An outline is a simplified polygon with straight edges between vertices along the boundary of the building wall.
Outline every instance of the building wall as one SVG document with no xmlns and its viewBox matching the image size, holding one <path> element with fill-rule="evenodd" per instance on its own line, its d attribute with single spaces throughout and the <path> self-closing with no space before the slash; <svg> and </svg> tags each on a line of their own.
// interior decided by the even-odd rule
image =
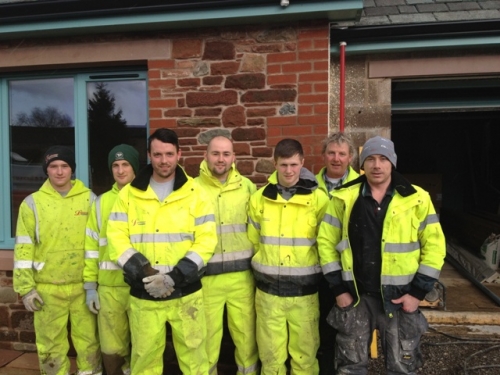
<svg viewBox="0 0 500 375">
<path fill-rule="evenodd" d="M 190 175 L 196 176 L 207 142 L 214 134 L 230 135 L 234 141 L 238 167 L 241 173 L 261 185 L 265 183 L 269 174 L 274 170 L 272 159 L 273 146 L 280 140 L 287 137 L 300 139 L 306 156 L 305 166 L 316 172 L 321 168 L 321 141 L 328 133 L 329 95 L 329 26 L 327 21 L 316 21 L 311 23 L 280 26 L 245 26 L 150 34 L 85 36 L 46 40 L 4 41 L 0 43 L 0 72 L 36 71 L 49 69 L 133 65 L 147 66 L 148 76 L 150 132 L 162 127 L 173 128 L 179 134 L 183 159 L 180 161 Z M 27 312 L 12 287 L 12 250 L 2 250 L 0 254 L 0 349 L 35 350 L 32 313 Z"/>
</svg>

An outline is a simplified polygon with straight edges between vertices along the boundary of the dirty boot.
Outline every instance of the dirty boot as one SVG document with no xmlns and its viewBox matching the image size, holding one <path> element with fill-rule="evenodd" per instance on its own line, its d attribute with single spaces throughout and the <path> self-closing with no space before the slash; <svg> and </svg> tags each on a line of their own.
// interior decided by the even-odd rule
<svg viewBox="0 0 500 375">
<path fill-rule="evenodd" d="M 103 362 L 106 372 L 107 375 L 123 375 L 123 372 L 122 367 L 125 363 L 125 358 L 117 354 L 104 354 L 103 352 L 102 357 Z"/>
</svg>

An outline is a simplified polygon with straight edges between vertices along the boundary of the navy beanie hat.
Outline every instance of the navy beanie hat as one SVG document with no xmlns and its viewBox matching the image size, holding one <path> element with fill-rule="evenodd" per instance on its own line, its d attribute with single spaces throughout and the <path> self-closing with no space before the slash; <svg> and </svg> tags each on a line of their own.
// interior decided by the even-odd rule
<svg viewBox="0 0 500 375">
<path fill-rule="evenodd" d="M 44 155 L 42 167 L 45 174 L 47 175 L 47 168 L 51 162 L 58 160 L 65 161 L 71 168 L 73 174 L 76 170 L 76 165 L 75 158 L 73 150 L 68 147 L 64 146 L 52 146 L 46 151 Z"/>
<path fill-rule="evenodd" d="M 396 169 L 397 156 L 394 148 L 394 144 L 391 140 L 378 136 L 376 136 L 367 140 L 363 147 L 360 157 L 360 168 L 364 170 L 363 165 L 365 160 L 368 156 L 375 155 L 382 155 L 386 157 L 392 164 Z"/>
<path fill-rule="evenodd" d="M 114 147 L 110 152 L 108 156 L 108 166 L 111 172 L 112 170 L 112 166 L 113 162 L 120 160 L 125 160 L 130 163 L 133 169 L 135 174 L 137 174 L 139 169 L 139 154 L 137 150 L 133 147 L 129 145 L 125 144 L 121 144 Z"/>
</svg>

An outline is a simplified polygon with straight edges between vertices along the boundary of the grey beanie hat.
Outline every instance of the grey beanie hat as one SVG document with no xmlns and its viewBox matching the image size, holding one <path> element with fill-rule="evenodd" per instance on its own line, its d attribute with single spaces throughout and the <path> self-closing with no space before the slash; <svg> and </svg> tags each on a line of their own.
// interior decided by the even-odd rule
<svg viewBox="0 0 500 375">
<path fill-rule="evenodd" d="M 378 136 L 376 136 L 367 140 L 363 147 L 360 157 L 360 168 L 364 170 L 363 165 L 365 160 L 368 156 L 375 155 L 382 155 L 386 157 L 392 164 L 396 169 L 397 156 L 394 148 L 394 144 L 391 140 Z"/>
</svg>

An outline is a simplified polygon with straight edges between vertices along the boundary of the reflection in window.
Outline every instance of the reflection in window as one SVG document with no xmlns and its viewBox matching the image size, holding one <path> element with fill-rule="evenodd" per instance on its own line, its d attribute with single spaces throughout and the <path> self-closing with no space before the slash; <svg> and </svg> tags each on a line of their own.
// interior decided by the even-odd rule
<svg viewBox="0 0 500 375">
<path fill-rule="evenodd" d="M 118 144 L 126 143 L 136 148 L 139 152 L 141 165 L 146 165 L 146 147 L 147 103 L 146 84 L 145 80 L 122 80 L 124 81 L 87 82 L 89 144 L 90 178 L 92 189 L 96 194 L 100 194 L 110 189 L 114 181 L 107 162 L 109 151 Z"/>
<path fill-rule="evenodd" d="M 26 196 L 40 188 L 46 178 L 42 168 L 42 159 L 45 152 L 51 145 L 64 145 L 74 149 L 74 83 L 73 78 L 57 78 L 53 79 L 15 80 L 9 81 L 9 106 L 11 181 L 11 205 L 12 209 L 11 224 L 11 235 L 14 236 L 19 205 Z"/>
</svg>

